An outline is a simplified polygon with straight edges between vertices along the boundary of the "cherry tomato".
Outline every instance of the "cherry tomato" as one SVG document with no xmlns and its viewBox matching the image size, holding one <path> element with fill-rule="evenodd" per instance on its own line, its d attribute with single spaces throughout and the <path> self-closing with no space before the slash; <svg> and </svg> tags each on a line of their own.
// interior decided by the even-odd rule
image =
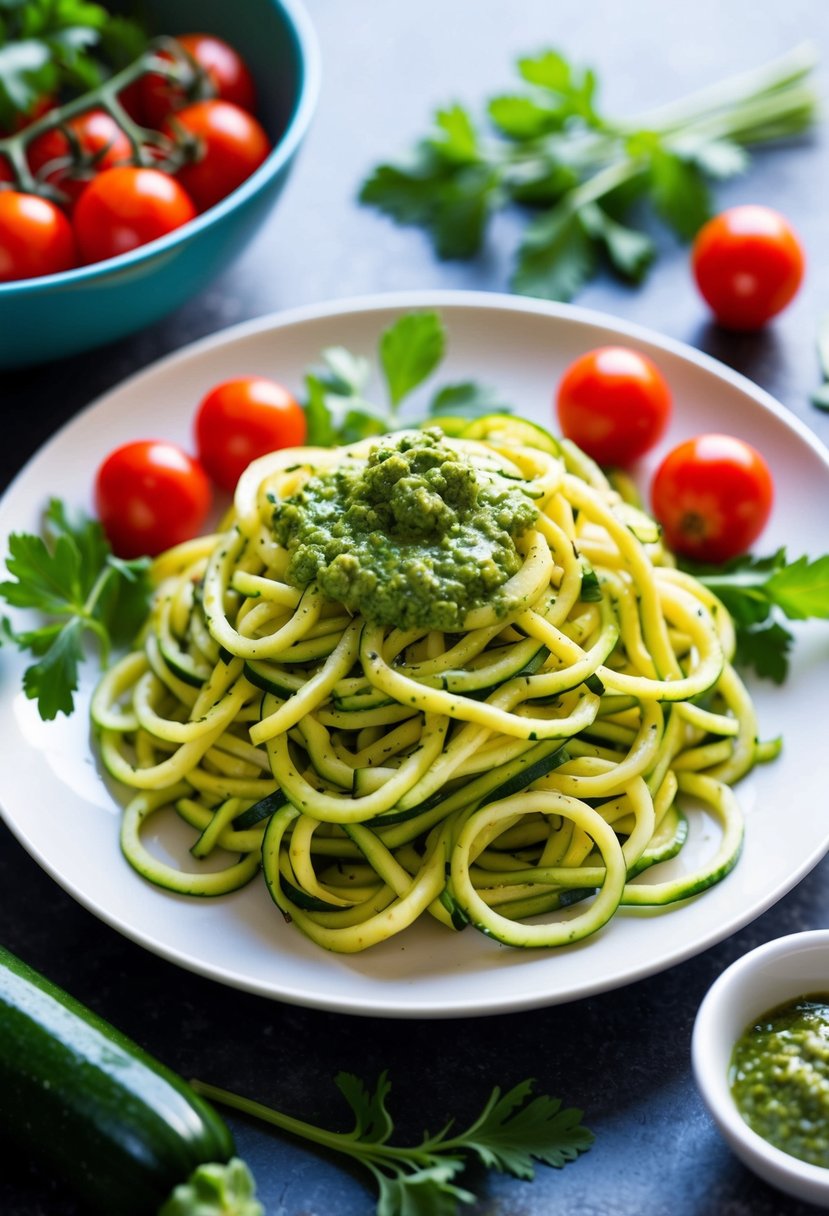
<svg viewBox="0 0 829 1216">
<path fill-rule="evenodd" d="M 728 435 L 705 434 L 681 443 L 666 456 L 656 471 L 651 488 L 651 498 L 654 515 L 662 525 L 667 545 L 678 553 L 702 562 L 719 563 L 745 553 L 759 536 L 769 517 L 773 501 L 773 482 L 769 468 L 760 453 L 746 442 Z"/>
<path fill-rule="evenodd" d="M 650 358 L 632 349 L 611 346 L 593 349 L 575 360 L 566 370 L 559 384 L 556 401 L 558 418 L 563 433 L 602 466 L 626 466 L 634 462 L 655 445 L 664 432 L 672 407 L 671 393 L 663 376 Z"/>
<path fill-rule="evenodd" d="M 11 166 L 6 158 L 0 155 L 0 183 L 5 182 L 14 182 L 15 178 Z"/>
<path fill-rule="evenodd" d="M 255 111 L 255 86 L 250 72 L 239 54 L 227 43 L 216 36 L 204 34 L 185 34 L 176 37 L 178 42 L 206 74 L 218 98 L 232 103 L 251 113 Z M 160 127 L 168 115 L 185 107 L 189 103 L 185 90 L 166 79 L 159 73 L 149 73 L 141 79 L 141 103 L 144 123 L 152 127 Z M 160 57 L 172 61 L 173 55 L 161 50 Z"/>
<path fill-rule="evenodd" d="M 197 159 L 178 170 L 177 178 L 202 212 L 212 206 L 241 185 L 267 157 L 270 151 L 270 143 L 266 134 L 256 119 L 239 107 L 225 101 L 203 101 L 191 105 L 174 115 L 162 129 L 171 137 L 183 134 L 198 141 L 200 148 Z"/>
<path fill-rule="evenodd" d="M 115 553 L 121 557 L 154 556 L 168 548 L 192 538 L 202 530 L 211 506 L 212 494 L 208 478 L 201 466 L 177 445 L 164 441 L 133 441 L 115 449 L 104 461 L 98 470 L 95 486 L 96 511 Z"/>
<path fill-rule="evenodd" d="M 692 250 L 692 268 L 699 290 L 720 323 L 725 327 L 738 330 L 756 330 L 786 307 L 798 291 L 804 274 L 805 258 L 799 239 L 786 219 L 777 212 L 764 206 L 744 205 L 727 210 L 706 223 L 698 234 Z"/>
<path fill-rule="evenodd" d="M 307 431 L 304 412 L 293 396 L 280 384 L 261 377 L 248 377 L 226 381 L 215 386 L 201 401 L 195 419 L 195 433 L 199 459 L 213 481 L 226 490 L 232 492 L 241 474 L 251 461 L 271 451 L 304 444 Z"/>
<path fill-rule="evenodd" d="M 80 251 L 84 261 L 93 262 L 117 256 L 165 235 L 191 220 L 196 214 L 195 207 L 183 187 L 172 177 L 155 169 L 130 166 L 117 166 L 106 170 L 93 179 L 81 195 L 75 208 L 73 221 Z"/>
<path fill-rule="evenodd" d="M 78 260 L 76 243 L 69 220 L 57 206 L 45 199 L 11 190 L 3 189 L 0 193 L 0 282 L 38 277 L 68 270 L 74 267 Z"/>
<path fill-rule="evenodd" d="M 69 164 L 58 165 L 41 176 L 68 196 L 68 206 L 72 207 L 93 176 L 114 165 L 128 160 L 133 152 L 130 141 L 112 117 L 104 110 L 94 109 L 69 120 L 67 125 L 76 139 L 82 154 L 88 157 L 96 157 L 94 163 L 83 176 L 71 176 Z M 37 174 L 54 162 L 65 162 L 71 158 L 72 151 L 69 137 L 60 128 L 53 128 L 36 137 L 27 149 L 28 161 L 33 173 Z"/>
</svg>

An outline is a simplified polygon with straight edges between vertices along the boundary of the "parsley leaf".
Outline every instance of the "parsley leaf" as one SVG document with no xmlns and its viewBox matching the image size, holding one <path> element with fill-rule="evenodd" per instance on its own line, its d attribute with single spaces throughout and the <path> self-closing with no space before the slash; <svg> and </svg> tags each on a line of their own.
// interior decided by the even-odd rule
<svg viewBox="0 0 829 1216">
<path fill-rule="evenodd" d="M 755 72 L 741 75 L 699 95 L 631 121 L 609 120 L 597 106 L 598 82 L 593 70 L 573 65 L 559 49 L 549 48 L 516 61 L 520 87 L 488 98 L 481 123 L 460 103 L 435 111 L 431 129 L 402 161 L 378 164 L 362 183 L 359 198 L 397 223 L 425 229 L 439 258 L 472 258 L 484 247 L 488 222 L 497 211 L 514 205 L 533 208 L 518 246 L 511 285 L 517 292 L 554 299 L 571 299 L 604 262 L 627 282 L 640 283 L 654 259 L 656 246 L 642 226 L 645 204 L 684 241 L 690 240 L 711 214 L 710 184 L 745 171 L 752 147 L 799 134 L 814 122 L 818 97 L 808 82 L 817 60 L 814 50 L 806 44 Z"/>
<path fill-rule="evenodd" d="M 131 640 L 146 614 L 149 598 L 148 559 L 124 561 L 113 556 L 100 524 L 83 516 L 71 520 L 63 503 L 52 498 L 44 517 L 44 536 L 16 532 L 9 537 L 6 567 L 13 580 L 0 582 L 0 595 L 12 608 L 37 610 L 50 620 L 35 629 L 17 631 L 6 617 L 2 623 L 2 640 L 32 654 L 38 660 L 24 671 L 23 684 L 26 695 L 37 702 L 42 719 L 53 720 L 59 713 L 72 714 L 78 682 L 78 667 L 84 656 L 84 635 L 90 631 L 98 642 L 102 666 L 107 663 L 112 645 Z"/>
<path fill-rule="evenodd" d="M 737 661 L 739 665 L 753 668 L 758 675 L 782 684 L 787 674 L 793 637 L 781 620 L 829 619 L 829 554 L 811 561 L 806 555 L 788 563 L 785 548 L 780 548 L 774 554 L 758 558 L 748 554 L 719 567 L 683 563 L 683 568 L 692 573 L 721 600 L 734 621 L 737 639 Z"/>
<path fill-rule="evenodd" d="M 378 345 L 378 360 L 389 404 L 384 406 L 372 400 L 368 393 L 372 366 L 366 358 L 355 355 L 340 346 L 322 351 L 322 363 L 305 373 L 305 408 L 308 444 L 323 446 L 352 442 L 398 429 L 402 424 L 400 408 L 404 401 L 434 373 L 444 358 L 447 344 L 446 330 L 438 313 L 430 311 L 404 313 L 381 334 Z M 428 418 L 470 419 L 492 413 L 509 413 L 510 408 L 496 390 L 472 380 L 447 385 L 435 392 L 427 408 Z"/>
<path fill-rule="evenodd" d="M 11 129 L 19 116 L 28 115 L 43 97 L 57 95 L 67 88 L 82 93 L 95 88 L 109 75 L 111 67 L 119 67 L 138 55 L 147 41 L 138 24 L 121 16 L 112 16 L 102 5 L 81 0 L 0 0 L 0 128 Z"/>
<path fill-rule="evenodd" d="M 445 349 L 445 332 L 440 318 L 436 312 L 407 313 L 382 334 L 380 341 L 380 360 L 388 387 L 392 405 L 395 409 L 405 397 L 433 372 L 443 357 Z"/>
<path fill-rule="evenodd" d="M 493 1090 L 480 1115 L 467 1130 L 451 1136 L 451 1121 L 435 1134 L 425 1133 L 418 1145 L 400 1146 L 390 1142 L 395 1126 L 387 1106 L 390 1085 L 384 1072 L 371 1092 L 357 1077 L 341 1073 L 335 1081 L 356 1118 L 352 1131 L 344 1133 L 331 1132 L 225 1090 L 195 1080 L 194 1088 L 211 1100 L 263 1120 L 279 1128 L 358 1161 L 372 1173 L 377 1187 L 377 1216 L 457 1216 L 459 1205 L 475 1203 L 475 1195 L 455 1183 L 472 1156 L 488 1167 L 531 1181 L 537 1161 L 560 1169 L 590 1147 L 595 1136 L 581 1124 L 581 1112 L 572 1108 L 562 1109 L 561 1101 L 542 1095 L 531 1097 L 533 1081 L 524 1081 L 503 1095 L 498 1087 Z"/>
</svg>

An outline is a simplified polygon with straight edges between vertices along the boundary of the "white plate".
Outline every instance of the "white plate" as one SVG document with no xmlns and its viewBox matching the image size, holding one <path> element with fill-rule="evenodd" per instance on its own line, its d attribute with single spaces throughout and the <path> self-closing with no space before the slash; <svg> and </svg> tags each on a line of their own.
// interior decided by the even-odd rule
<svg viewBox="0 0 829 1216">
<path fill-rule="evenodd" d="M 829 819 L 824 813 L 825 771 L 814 759 L 825 754 L 825 715 L 814 710 L 825 701 L 829 630 L 821 626 L 801 631 L 791 675 L 784 688 L 755 687 L 763 736 L 785 736 L 782 758 L 755 771 L 738 789 L 748 820 L 744 855 L 727 880 L 695 900 L 667 912 L 625 911 L 592 940 L 557 952 L 524 952 L 502 947 L 471 929 L 456 936 L 430 921 L 361 956 L 336 956 L 318 949 L 281 919 L 260 880 L 228 898 L 201 902 L 160 892 L 140 879 L 123 860 L 118 849 L 118 809 L 98 772 L 89 741 L 86 710 L 93 671 L 89 672 L 76 716 L 45 725 L 19 690 L 23 663 L 5 647 L 0 656 L 0 801 L 6 822 L 35 859 L 73 896 L 98 916 L 151 951 L 219 981 L 288 1002 L 353 1013 L 394 1016 L 469 1016 L 543 1006 L 624 985 L 689 957 L 739 929 L 775 902 L 819 860 L 829 845 Z M 193 411 L 203 392 L 222 378 L 255 372 L 276 377 L 299 391 L 303 370 L 329 344 L 373 355 L 379 333 L 397 314 L 410 308 L 438 307 L 449 329 L 449 353 L 440 380 L 476 378 L 499 387 L 523 415 L 550 424 L 552 391 L 566 363 L 594 345 L 623 341 L 653 356 L 675 392 L 674 421 L 662 449 L 695 432 L 725 429 L 754 443 L 769 458 L 778 494 L 763 551 L 786 543 L 792 556 L 825 552 L 824 510 L 829 498 L 829 457 L 809 431 L 756 386 L 694 350 L 606 316 L 564 306 L 486 294 L 420 293 L 337 303 L 259 320 L 197 343 L 123 383 L 69 423 L 23 470 L 0 502 L 0 535 L 37 528 L 39 512 L 50 494 L 89 509 L 92 475 L 101 458 L 119 442 L 141 437 L 168 437 L 188 445 Z"/>
</svg>

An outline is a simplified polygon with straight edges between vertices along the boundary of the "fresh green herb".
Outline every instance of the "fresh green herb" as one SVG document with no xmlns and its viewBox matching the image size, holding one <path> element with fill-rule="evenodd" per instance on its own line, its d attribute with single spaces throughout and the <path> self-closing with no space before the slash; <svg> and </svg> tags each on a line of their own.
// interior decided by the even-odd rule
<svg viewBox="0 0 829 1216">
<path fill-rule="evenodd" d="M 811 397 L 811 401 L 814 406 L 820 409 L 829 411 L 829 314 L 822 318 L 818 331 L 817 349 L 822 381 L 821 385 Z"/>
<path fill-rule="evenodd" d="M 719 567 L 684 564 L 686 568 L 719 597 L 734 620 L 737 637 L 736 665 L 753 669 L 762 677 L 781 684 L 787 675 L 793 636 L 780 620 L 829 619 L 829 554 L 812 561 L 804 556 L 789 564 L 784 547 L 772 555 L 761 558 L 745 556 Z"/>
<path fill-rule="evenodd" d="M 255 1184 L 247 1165 L 238 1158 L 234 1158 L 227 1164 L 210 1163 L 198 1166 L 186 1183 L 176 1186 L 172 1194 L 162 1207 L 158 1216 L 265 1216 L 265 1208 L 256 1198 Z"/>
<path fill-rule="evenodd" d="M 442 320 L 435 311 L 405 313 L 381 334 L 378 346 L 378 358 L 388 404 L 382 407 L 368 398 L 367 390 L 371 374 L 371 362 L 340 347 L 328 348 L 322 352 L 323 365 L 313 369 L 305 375 L 306 398 L 304 404 L 308 429 L 308 443 L 323 446 L 352 442 L 398 429 L 402 424 L 400 406 L 435 371 L 445 356 L 447 337 Z M 445 417 L 470 418 L 493 412 L 508 413 L 511 409 L 494 389 L 469 381 L 444 386 L 435 392 L 425 409 L 428 418 Z M 410 418 L 411 426 L 418 422 Z"/>
<path fill-rule="evenodd" d="M 6 566 L 14 581 L 0 582 L 0 597 L 15 608 L 38 610 L 50 620 L 36 629 L 16 632 L 7 618 L 2 620 L 2 639 L 30 652 L 37 660 L 24 671 L 23 688 L 29 699 L 36 699 L 41 718 L 51 721 L 60 713 L 70 715 L 74 708 L 74 693 L 78 686 L 78 665 L 84 656 L 83 637 L 88 630 L 98 641 L 102 666 L 107 663 L 112 645 L 132 640 L 146 615 L 149 599 L 148 558 L 125 562 L 113 555 L 99 523 L 83 516 L 71 521 L 62 502 L 52 498 L 45 514 L 43 536 L 23 533 L 11 534 Z"/>
<path fill-rule="evenodd" d="M 795 136 L 813 124 L 817 97 L 807 81 L 816 63 L 815 50 L 805 44 L 770 65 L 723 82 L 682 102 L 628 121 L 609 120 L 597 107 L 597 78 L 591 70 L 574 67 L 559 51 L 547 50 L 517 62 L 524 89 L 488 100 L 488 130 L 459 104 L 436 111 L 431 132 L 419 141 L 405 162 L 380 164 L 363 183 L 359 198 L 399 223 L 426 229 L 440 258 L 471 258 L 481 250 L 491 215 L 508 205 L 520 204 L 533 209 L 518 250 L 512 282 L 515 292 L 553 299 L 571 299 L 604 261 L 625 281 L 640 283 L 656 254 L 656 245 L 636 224 L 644 199 L 681 240 L 690 240 L 712 212 L 708 184 L 744 171 L 751 146 Z"/>
<path fill-rule="evenodd" d="M 129 19 L 112 14 L 99 4 L 81 0 L 0 0 L 0 128 L 10 130 L 21 116 L 29 116 L 43 98 L 55 98 L 65 90 L 82 93 L 97 87 L 113 68 L 121 67 L 140 54 L 146 40 L 139 26 Z"/>
<path fill-rule="evenodd" d="M 426 1134 L 417 1146 L 402 1147 L 389 1143 L 395 1125 L 385 1103 L 391 1087 L 384 1072 L 371 1093 L 356 1076 L 340 1073 L 335 1082 L 355 1115 L 354 1129 L 346 1133 L 331 1132 L 222 1089 L 196 1081 L 192 1087 L 211 1100 L 263 1120 L 283 1130 L 358 1161 L 372 1173 L 378 1190 L 377 1216 L 454 1216 L 460 1204 L 475 1203 L 475 1195 L 454 1183 L 468 1163 L 468 1156 L 476 1157 L 483 1166 L 530 1180 L 534 1177 L 534 1160 L 559 1168 L 589 1148 L 595 1136 L 581 1124 L 581 1110 L 562 1108 L 559 1100 L 542 1095 L 530 1098 L 533 1083 L 525 1080 L 503 1095 L 496 1086 L 479 1116 L 465 1132 L 451 1136 L 451 1122 L 434 1135 Z"/>
</svg>

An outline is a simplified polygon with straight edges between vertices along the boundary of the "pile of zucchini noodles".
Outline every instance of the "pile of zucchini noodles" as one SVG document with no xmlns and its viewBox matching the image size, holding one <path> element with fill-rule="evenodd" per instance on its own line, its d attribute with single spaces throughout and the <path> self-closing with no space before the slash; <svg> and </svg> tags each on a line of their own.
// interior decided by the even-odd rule
<svg viewBox="0 0 829 1216">
<path fill-rule="evenodd" d="M 135 869 L 158 886 L 196 896 L 222 895 L 244 885 L 262 868 L 270 895 L 285 917 L 322 948 L 353 953 L 390 938 L 426 914 L 452 931 L 471 924 L 502 943 L 524 947 L 557 947 L 593 934 L 621 908 L 666 905 L 694 895 L 724 878 L 739 857 L 744 826 L 731 786 L 775 747 L 759 743 L 752 700 L 732 666 L 735 633 L 728 614 L 714 596 L 672 562 L 652 521 L 615 489 L 598 468 L 569 443 L 534 442 L 530 426 L 506 419 L 481 439 L 445 439 L 473 460 L 524 482 L 540 507 L 535 526 L 518 540 L 524 565 L 507 587 L 516 609 L 503 618 L 487 605 L 470 611 L 463 632 L 448 634 L 375 625 L 324 599 L 313 584 L 301 591 L 284 580 L 289 554 L 273 539 L 273 499 L 293 495 L 308 477 L 368 453 L 375 439 L 343 449 L 291 449 L 258 460 L 242 475 L 224 531 L 177 547 L 155 560 L 157 593 L 138 648 L 110 669 L 94 692 L 92 716 L 104 764 L 112 777 L 134 791 L 122 817 L 122 851 Z M 658 881 L 633 880 L 650 867 L 680 853 L 689 831 L 680 795 L 702 803 L 721 828 L 714 854 Z M 182 868 L 147 848 L 141 833 L 151 815 L 171 806 L 193 831 L 192 856 Z"/>
</svg>

